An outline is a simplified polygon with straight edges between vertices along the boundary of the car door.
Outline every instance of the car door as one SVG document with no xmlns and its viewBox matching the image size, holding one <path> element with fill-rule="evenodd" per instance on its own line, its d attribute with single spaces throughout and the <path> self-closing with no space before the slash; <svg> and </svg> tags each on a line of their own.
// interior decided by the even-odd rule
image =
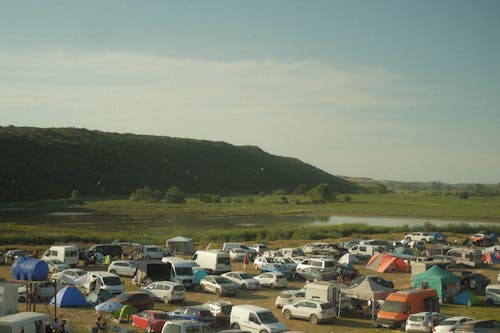
<svg viewBox="0 0 500 333">
<path fill-rule="evenodd" d="M 142 329 L 146 329 L 149 324 L 149 322 L 151 315 L 149 312 L 145 312 L 138 314 L 138 316 L 136 318 L 136 326 L 142 328 Z"/>
<path fill-rule="evenodd" d="M 297 302 L 293 307 L 293 311 L 292 315 L 295 317 L 300 318 L 306 318 L 308 317 L 306 313 L 308 312 L 308 303 L 310 302 L 304 301 L 299 301 L 301 302 Z"/>
</svg>

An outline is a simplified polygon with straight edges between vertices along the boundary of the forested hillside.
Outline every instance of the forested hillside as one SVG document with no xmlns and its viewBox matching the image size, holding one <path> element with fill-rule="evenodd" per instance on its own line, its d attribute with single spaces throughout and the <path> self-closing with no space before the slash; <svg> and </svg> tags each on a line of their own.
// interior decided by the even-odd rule
<svg viewBox="0 0 500 333">
<path fill-rule="evenodd" d="M 343 193 L 358 191 L 359 187 L 353 183 L 329 174 L 297 159 L 271 155 L 254 146 L 235 146 L 228 143 L 155 136 L 110 133 L 71 128 L 53 128 L 47 129 L 9 126 L 0 128 L 1 167 L 0 172 L 0 201 L 7 201 L 68 197 L 72 190 L 78 189 L 82 195 L 128 195 L 136 189 L 146 186 L 163 191 L 174 184 L 186 193 L 215 193 L 219 194 L 242 193 L 247 194 L 272 191 L 278 188 L 293 190 L 300 184 L 314 186 L 320 183 L 329 183 L 335 192 Z"/>
</svg>

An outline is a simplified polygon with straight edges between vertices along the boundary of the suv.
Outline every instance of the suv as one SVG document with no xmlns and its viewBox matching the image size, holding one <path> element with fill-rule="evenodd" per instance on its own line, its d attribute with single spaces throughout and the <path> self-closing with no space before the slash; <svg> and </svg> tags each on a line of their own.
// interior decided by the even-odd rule
<svg viewBox="0 0 500 333">
<path fill-rule="evenodd" d="M 168 281 L 156 281 L 144 287 L 140 288 L 140 291 L 148 293 L 154 300 L 160 300 L 167 304 L 171 302 L 176 301 L 182 302 L 185 300 L 185 296 L 186 290 L 185 286 L 179 283 Z"/>
<path fill-rule="evenodd" d="M 491 284 L 486 287 L 485 294 L 485 300 L 487 304 L 494 305 L 492 304 L 500 305 L 500 284 Z"/>
<path fill-rule="evenodd" d="M 120 276 L 125 276 L 132 277 L 135 275 L 137 268 L 137 262 L 132 260 L 118 260 L 110 263 L 107 270 L 110 273 L 116 274 Z"/>
<path fill-rule="evenodd" d="M 335 272 L 336 265 L 335 264 L 335 260 L 333 259 L 310 258 L 309 258 L 303 260 L 298 264 L 296 268 L 297 272 L 299 272 L 305 268 L 307 267 L 311 267 L 316 268 L 323 272 Z"/>
<path fill-rule="evenodd" d="M 416 241 L 431 242 L 435 242 L 435 237 L 432 235 L 427 233 L 421 232 L 414 232 L 412 233 L 406 234 L 404 238 L 405 240 Z"/>
<path fill-rule="evenodd" d="M 437 315 L 438 317 L 438 324 L 442 322 L 446 317 L 445 315 L 440 313 L 434 312 L 421 312 L 419 313 L 411 314 L 408 318 L 406 322 L 405 329 L 406 332 L 427 332 L 432 333 L 432 327 L 433 317 Z"/>
<path fill-rule="evenodd" d="M 191 320 L 170 320 L 166 321 L 162 329 L 161 333 L 214 333 L 210 327 L 203 323 Z"/>
<path fill-rule="evenodd" d="M 288 304 L 283 306 L 282 312 L 286 319 L 297 318 L 304 319 L 308 320 L 315 325 L 322 321 L 327 321 L 332 320 L 336 317 L 336 313 L 334 305 L 328 301 L 324 300 L 319 300 L 312 299 L 308 300 L 300 300 L 292 304 Z"/>
</svg>

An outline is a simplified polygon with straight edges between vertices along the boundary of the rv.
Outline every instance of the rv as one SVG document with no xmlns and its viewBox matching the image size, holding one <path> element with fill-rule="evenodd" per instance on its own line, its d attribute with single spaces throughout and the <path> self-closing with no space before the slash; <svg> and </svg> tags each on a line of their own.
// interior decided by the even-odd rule
<svg viewBox="0 0 500 333">
<path fill-rule="evenodd" d="M 306 283 L 304 287 L 305 291 L 305 299 L 318 299 L 327 301 L 333 304 L 337 310 L 340 303 L 340 309 L 347 309 L 350 305 L 351 301 L 350 297 L 345 296 L 341 296 L 341 290 L 347 286 L 339 282 L 320 281 L 314 282 Z M 341 298 L 339 302 L 339 297 Z"/>
<path fill-rule="evenodd" d="M 374 255 L 376 253 L 382 253 L 387 252 L 387 248 L 385 246 L 377 245 L 365 245 L 359 244 L 361 245 L 356 245 L 352 247 L 349 249 L 349 253 L 353 254 L 361 258 L 363 258 L 367 259 Z"/>
<path fill-rule="evenodd" d="M 57 259 L 64 263 L 65 263 L 73 267 L 77 266 L 79 259 L 79 249 L 75 246 L 52 246 L 43 253 L 42 259 L 46 259 L 50 260 Z"/>
<path fill-rule="evenodd" d="M 476 267 L 482 265 L 482 254 L 481 250 L 477 249 L 463 248 L 458 247 L 456 248 L 452 248 L 446 253 L 447 257 L 456 265 L 462 265 L 470 267 Z"/>
<path fill-rule="evenodd" d="M 162 262 L 171 264 L 171 269 L 170 280 L 184 285 L 187 288 L 192 287 L 195 280 L 195 276 L 193 270 L 193 265 L 192 261 L 185 260 L 179 257 L 163 257 Z"/>
<path fill-rule="evenodd" d="M 209 272 L 209 274 L 220 274 L 232 271 L 231 270 L 230 256 L 227 252 L 215 250 L 198 250 L 193 256 L 193 260 L 203 269 Z"/>
<path fill-rule="evenodd" d="M 392 292 L 388 295 L 380 309 L 377 316 L 377 325 L 388 328 L 400 328 L 405 329 L 405 323 L 410 314 L 421 312 L 439 312 L 439 299 L 436 290 L 429 288 L 425 289 L 413 288 L 415 289 L 410 289 Z"/>
</svg>

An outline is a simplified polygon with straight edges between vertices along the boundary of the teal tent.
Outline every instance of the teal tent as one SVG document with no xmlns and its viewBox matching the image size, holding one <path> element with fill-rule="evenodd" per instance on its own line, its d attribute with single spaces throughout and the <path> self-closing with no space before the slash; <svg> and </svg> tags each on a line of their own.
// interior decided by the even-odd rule
<svg viewBox="0 0 500 333">
<path fill-rule="evenodd" d="M 444 302 L 451 301 L 455 295 L 458 288 L 459 277 L 452 273 L 442 269 L 435 264 L 426 271 L 416 275 L 412 277 L 412 287 L 417 288 L 421 288 L 426 286 L 429 288 L 436 289 L 439 299 Z"/>
</svg>

